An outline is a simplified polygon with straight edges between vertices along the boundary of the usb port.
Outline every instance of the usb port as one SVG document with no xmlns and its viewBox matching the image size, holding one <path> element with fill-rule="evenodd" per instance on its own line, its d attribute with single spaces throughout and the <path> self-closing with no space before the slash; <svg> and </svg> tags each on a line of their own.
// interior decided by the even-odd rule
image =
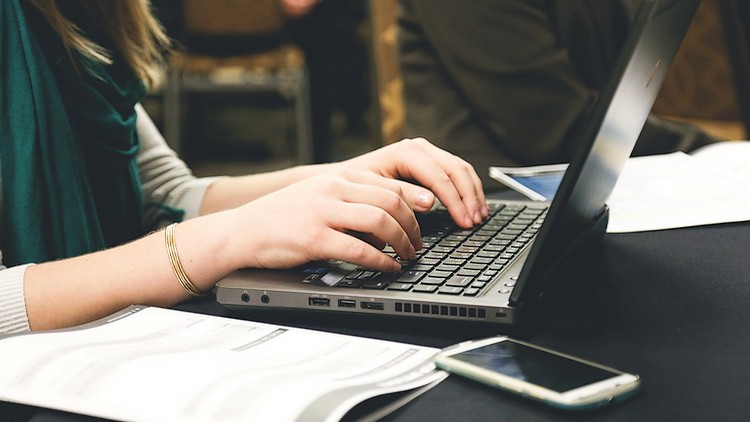
<svg viewBox="0 0 750 422">
<path fill-rule="evenodd" d="M 314 306 L 330 306 L 330 299 L 326 298 L 318 297 L 310 297 L 309 300 L 309 305 Z"/>
<path fill-rule="evenodd" d="M 339 299 L 338 302 L 338 306 L 341 307 L 348 308 L 352 308 L 356 307 L 356 301 L 352 299 Z"/>
<path fill-rule="evenodd" d="M 363 309 L 374 310 L 384 310 L 384 303 L 378 302 L 370 302 L 362 301 L 360 304 Z"/>
</svg>

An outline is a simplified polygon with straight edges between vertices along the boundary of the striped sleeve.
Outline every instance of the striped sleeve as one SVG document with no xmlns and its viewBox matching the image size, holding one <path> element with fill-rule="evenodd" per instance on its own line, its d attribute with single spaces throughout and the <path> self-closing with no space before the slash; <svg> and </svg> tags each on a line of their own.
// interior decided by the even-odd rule
<svg viewBox="0 0 750 422">
<path fill-rule="evenodd" d="M 6 268 L 0 265 L 0 334 L 5 334 L 30 331 L 30 327 L 28 321 L 24 296 L 24 277 L 26 269 L 33 264 L 29 264 Z"/>
<path fill-rule="evenodd" d="M 218 177 L 199 178 L 195 177 L 187 166 L 168 145 L 142 106 L 138 104 L 135 109 L 138 115 L 137 124 L 141 145 L 137 160 L 146 203 L 181 210 L 185 213 L 184 218 L 188 219 L 197 217 L 205 192 L 209 185 L 215 181 Z M 146 218 L 148 225 L 152 228 L 164 225 L 171 221 L 160 221 L 160 208 L 147 207 Z"/>
</svg>

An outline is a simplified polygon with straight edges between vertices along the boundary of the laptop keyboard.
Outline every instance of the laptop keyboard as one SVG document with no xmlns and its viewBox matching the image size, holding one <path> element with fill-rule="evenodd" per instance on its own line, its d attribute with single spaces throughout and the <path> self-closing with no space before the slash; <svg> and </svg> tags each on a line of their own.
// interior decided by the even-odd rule
<svg viewBox="0 0 750 422">
<path fill-rule="evenodd" d="M 471 229 L 462 229 L 455 224 L 446 210 L 438 210 L 418 216 L 423 238 L 424 248 L 417 252 L 417 258 L 403 262 L 404 270 L 398 273 L 388 273 L 357 267 L 334 286 L 339 287 L 369 289 L 382 289 L 430 294 L 476 296 L 529 244 L 538 231 L 547 212 L 547 204 L 531 205 L 512 204 L 496 206 L 490 209 L 490 216 L 486 222 Z M 386 252 L 397 258 L 395 252 L 387 246 Z M 513 283 L 507 283 L 510 290 Z"/>
</svg>

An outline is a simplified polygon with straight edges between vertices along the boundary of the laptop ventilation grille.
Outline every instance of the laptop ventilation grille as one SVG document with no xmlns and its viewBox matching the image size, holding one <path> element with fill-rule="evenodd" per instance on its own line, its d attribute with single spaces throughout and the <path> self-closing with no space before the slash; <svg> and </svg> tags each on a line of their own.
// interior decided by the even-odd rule
<svg viewBox="0 0 750 422">
<path fill-rule="evenodd" d="M 478 308 L 440 305 L 435 305 L 401 302 L 395 302 L 395 308 L 396 312 L 433 315 L 453 316 L 471 318 L 486 319 L 486 313 L 485 309 Z"/>
</svg>

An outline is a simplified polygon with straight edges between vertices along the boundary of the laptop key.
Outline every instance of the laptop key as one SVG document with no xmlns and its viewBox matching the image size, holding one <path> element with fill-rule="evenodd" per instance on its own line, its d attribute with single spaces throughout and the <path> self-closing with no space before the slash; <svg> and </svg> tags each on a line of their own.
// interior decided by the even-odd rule
<svg viewBox="0 0 750 422">
<path fill-rule="evenodd" d="M 410 268 L 410 271 L 419 272 L 426 272 L 431 270 L 435 267 L 432 265 L 418 263 Z"/>
<path fill-rule="evenodd" d="M 438 289 L 438 294 L 459 295 L 463 292 L 463 288 L 459 287 L 447 286 L 443 286 Z"/>
<path fill-rule="evenodd" d="M 464 264 L 466 260 L 467 259 L 461 258 L 455 258 L 451 257 L 454 255 L 449 255 L 451 256 L 450 258 L 446 258 L 443 262 L 444 265 L 456 266 L 457 267 Z"/>
<path fill-rule="evenodd" d="M 493 251 L 484 249 L 478 253 L 477 257 L 493 259 L 499 256 L 500 255 L 500 251 Z"/>
<path fill-rule="evenodd" d="M 467 288 L 464 293 L 465 296 L 475 296 L 479 293 L 480 289 L 476 288 Z"/>
<path fill-rule="evenodd" d="M 404 283 L 414 283 L 420 280 L 426 273 L 421 271 L 415 271 L 411 270 L 403 273 L 396 279 L 397 282 Z"/>
<path fill-rule="evenodd" d="M 359 273 L 356 278 L 359 280 L 367 280 L 372 278 L 380 274 L 380 272 L 374 271 L 366 270 Z"/>
<path fill-rule="evenodd" d="M 362 285 L 362 281 L 361 280 L 351 279 L 344 279 L 333 285 L 336 287 L 354 288 L 358 288 Z"/>
<path fill-rule="evenodd" d="M 437 271 L 433 271 L 428 275 L 431 277 L 438 278 L 442 278 L 444 279 L 449 277 L 452 275 L 452 271 L 439 271 L 435 270 Z"/>
<path fill-rule="evenodd" d="M 433 276 L 437 273 L 436 277 L 444 273 L 449 274 L 454 272 L 458 270 L 460 267 L 459 265 L 452 265 L 442 264 L 435 268 L 435 269 L 432 273 Z"/>
<path fill-rule="evenodd" d="M 440 261 L 440 260 L 432 258 L 430 258 L 424 257 L 420 259 L 416 265 L 432 266 L 437 265 Z"/>
<path fill-rule="evenodd" d="M 465 287 L 469 285 L 473 280 L 473 278 L 471 277 L 467 277 L 455 276 L 448 279 L 448 280 L 445 285 L 448 286 L 461 287 Z"/>
<path fill-rule="evenodd" d="M 401 283 L 395 282 L 397 283 L 392 283 L 386 288 L 389 290 L 403 291 L 407 291 L 411 289 L 414 285 L 406 283 Z"/>
<path fill-rule="evenodd" d="M 391 273 L 381 272 L 376 276 L 370 279 L 362 280 L 363 282 L 361 287 L 364 289 L 384 289 L 393 281 L 400 276 L 401 273 Z"/>
<path fill-rule="evenodd" d="M 433 293 L 437 290 L 437 286 L 433 285 L 417 285 L 413 288 L 412 292 L 425 293 Z"/>
<path fill-rule="evenodd" d="M 438 278 L 429 276 L 424 278 L 420 281 L 420 285 L 441 285 L 445 282 L 445 278 Z"/>
<path fill-rule="evenodd" d="M 469 277 L 473 277 L 478 276 L 481 272 L 480 270 L 462 269 L 455 273 L 459 276 Z"/>
</svg>

